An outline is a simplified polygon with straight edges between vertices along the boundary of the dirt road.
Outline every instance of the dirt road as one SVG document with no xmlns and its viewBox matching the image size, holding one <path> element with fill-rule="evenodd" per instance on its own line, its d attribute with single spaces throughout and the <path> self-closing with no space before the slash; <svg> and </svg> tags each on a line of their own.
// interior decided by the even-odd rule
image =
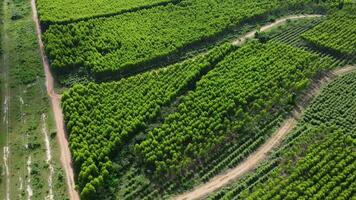
<svg viewBox="0 0 356 200">
<path fill-rule="evenodd" d="M 201 185 L 197 187 L 191 191 L 186 193 L 179 196 L 174 197 L 173 199 L 178 200 L 188 200 L 201 199 L 213 192 L 239 178 L 246 173 L 254 169 L 266 158 L 268 153 L 273 149 L 278 146 L 283 139 L 296 125 L 298 120 L 302 114 L 304 108 L 302 106 L 298 106 L 294 111 L 293 109 L 292 115 L 289 119 L 285 120 L 281 126 L 262 146 L 253 153 L 244 161 L 234 168 L 222 174 L 218 175 L 205 184 Z M 356 66 L 345 66 L 345 67 L 333 70 L 328 75 L 324 77 L 316 83 L 311 86 L 310 89 L 306 95 L 309 101 L 320 93 L 322 87 L 326 85 L 336 77 L 345 74 L 349 73 L 356 70 Z"/>
<path fill-rule="evenodd" d="M 282 25 L 288 21 L 289 20 L 293 20 L 305 18 L 311 18 L 322 17 L 322 15 L 295 15 L 291 16 L 287 16 L 277 20 L 274 22 L 266 25 L 260 28 L 259 32 L 265 32 L 271 30 L 271 29 Z M 237 39 L 232 42 L 233 45 L 241 45 L 247 41 L 247 40 L 255 37 L 255 32 L 256 34 L 257 30 L 254 30 Z"/>
<path fill-rule="evenodd" d="M 60 106 L 60 96 L 54 90 L 54 80 L 50 70 L 48 59 L 45 54 L 44 47 L 42 39 L 42 34 L 40 26 L 36 7 L 35 0 L 31 0 L 31 4 L 33 15 L 33 19 L 35 23 L 38 40 L 39 44 L 40 52 L 45 72 L 47 92 L 50 98 L 56 124 L 57 134 L 57 138 L 60 146 L 61 156 L 60 158 L 63 169 L 65 173 L 69 195 L 70 200 L 80 200 L 78 193 L 75 189 L 74 175 L 72 163 L 71 158 L 71 153 L 69 149 L 69 144 L 65 132 L 65 128 L 64 126 L 62 110 Z"/>
</svg>

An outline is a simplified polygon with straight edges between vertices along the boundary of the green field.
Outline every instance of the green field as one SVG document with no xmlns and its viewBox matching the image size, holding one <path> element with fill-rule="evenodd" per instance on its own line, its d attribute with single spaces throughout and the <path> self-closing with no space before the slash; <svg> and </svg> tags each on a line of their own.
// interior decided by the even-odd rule
<svg viewBox="0 0 356 200">
<path fill-rule="evenodd" d="M 0 198 L 5 200 L 16 199 L 75 199 L 74 186 L 82 200 L 129 200 L 138 199 L 149 200 L 191 197 L 195 199 L 353 199 L 355 191 L 355 105 L 356 73 L 352 72 L 356 59 L 354 50 L 355 4 L 349 1 L 315 0 L 157 0 L 146 1 L 140 0 L 125 1 L 35 0 L 38 11 L 44 46 L 36 38 L 35 25 L 38 19 L 32 19 L 30 0 L 2 0 L 0 35 L 1 102 L 0 141 L 2 156 L 0 171 Z M 43 64 L 47 68 L 47 55 L 51 71 L 44 76 Z M 62 134 L 66 134 L 69 144 L 69 152 Z M 41 58 L 40 50 L 44 47 L 46 55 Z M 56 83 L 52 88 L 52 73 Z M 63 130 L 60 122 L 63 113 Z M 57 106 L 60 99 L 62 110 Z M 49 95 L 54 106 L 49 104 Z"/>
<path fill-rule="evenodd" d="M 293 100 L 309 83 L 308 78 L 312 77 L 317 71 L 325 70 L 334 65 L 337 61 L 327 56 L 321 57 L 317 54 L 275 42 L 264 44 L 254 41 L 238 49 L 230 45 L 224 45 L 202 56 L 183 63 L 132 77 L 116 82 L 99 84 L 77 85 L 64 94 L 62 98 L 65 117 L 70 137 L 70 141 L 76 166 L 80 169 L 78 181 L 79 186 L 82 190 L 82 197 L 92 196 L 97 191 L 105 190 L 109 181 L 110 171 L 117 166 L 112 163 L 112 159 L 119 159 L 112 155 L 127 148 L 125 144 L 130 143 L 141 131 L 145 139 L 136 141 L 135 151 L 143 158 L 144 166 L 154 171 L 153 177 L 147 177 L 156 179 L 158 175 L 165 177 L 169 180 L 169 176 L 164 174 L 187 174 L 186 168 L 200 159 L 207 159 L 209 154 L 230 137 L 243 138 L 234 148 L 244 148 L 246 154 L 257 148 L 263 141 L 262 137 L 256 142 L 249 143 L 251 137 L 260 138 L 252 133 L 259 127 L 264 127 L 276 117 L 283 108 L 287 109 L 289 105 L 293 105 Z M 172 110 L 156 124 L 150 125 L 155 118 L 166 110 L 163 108 L 186 90 L 192 90 L 182 97 Z M 203 179 L 209 179 L 214 171 L 207 170 L 211 175 L 201 174 Z M 210 69 L 207 74 L 201 77 L 201 71 Z M 195 87 L 189 87 L 192 81 L 197 81 Z M 192 175 L 188 173 L 186 177 Z"/>
<path fill-rule="evenodd" d="M 258 35 L 258 41 L 251 41 L 241 47 L 235 47 L 230 44 L 221 45 L 208 52 L 193 57 L 185 61 L 119 80 L 105 83 L 76 84 L 62 95 L 62 104 L 76 171 L 78 175 L 77 183 L 82 199 L 98 198 L 109 199 L 117 197 L 121 199 L 143 198 L 150 199 L 165 198 L 192 188 L 196 185 L 209 180 L 219 173 L 237 165 L 263 144 L 288 114 L 295 105 L 296 101 L 315 76 L 320 76 L 321 72 L 350 63 L 350 59 L 311 47 L 301 36 L 324 23 L 325 18 L 290 23 L 269 33 Z M 102 55 L 95 58 L 93 73 L 102 73 L 113 74 L 118 70 L 116 61 L 123 62 L 128 58 L 140 63 L 126 47 L 122 57 L 117 54 L 116 44 L 124 44 L 117 41 L 124 39 L 111 35 L 128 30 L 120 24 L 144 19 L 146 23 L 170 9 L 170 14 L 165 24 L 166 29 L 174 21 L 176 9 L 184 9 L 195 4 L 198 13 L 208 2 L 194 1 L 184 6 L 184 0 L 176 5 L 168 5 L 116 16 L 62 25 L 50 25 L 44 36 L 53 69 L 62 69 L 53 57 L 59 56 L 62 62 L 76 62 L 69 67 L 80 67 L 83 63 L 91 69 L 91 51 L 95 45 L 100 43 L 102 50 L 111 53 L 106 54 L 108 62 L 101 60 Z M 160 20 L 154 33 L 150 34 L 155 42 L 132 46 L 136 52 L 141 47 L 151 51 L 165 52 L 160 48 L 149 46 L 161 41 L 155 39 L 163 28 L 159 26 Z M 187 41 L 184 34 L 191 36 L 202 34 L 189 28 L 189 24 L 183 22 L 178 25 L 187 28 L 187 32 L 176 37 L 183 41 Z M 127 40 L 132 42 L 134 37 L 142 34 L 133 22 L 129 28 L 136 33 L 126 35 Z M 223 15 L 230 16 L 225 6 L 230 5 L 226 2 L 213 8 L 225 10 Z M 165 37 L 174 32 L 162 32 L 162 41 L 168 41 Z M 63 53 L 71 57 L 63 60 Z M 246 9 L 253 4 L 246 2 Z M 201 19 L 207 19 L 208 11 Z M 110 71 L 105 67 L 110 62 Z M 209 26 L 214 32 L 218 29 Z M 104 42 L 96 38 L 105 38 Z M 272 169 L 271 164 L 265 169 Z M 183 15 L 177 11 L 177 16 Z M 112 45 L 106 46 L 107 41 Z M 143 14 L 148 16 L 142 19 Z M 203 34 L 210 33 L 205 30 Z"/>
</svg>

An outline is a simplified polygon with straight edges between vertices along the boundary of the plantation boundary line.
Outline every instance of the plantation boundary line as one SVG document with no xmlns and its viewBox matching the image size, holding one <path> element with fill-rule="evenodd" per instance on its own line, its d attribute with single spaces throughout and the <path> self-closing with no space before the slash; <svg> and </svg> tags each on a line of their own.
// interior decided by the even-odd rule
<svg viewBox="0 0 356 200">
<path fill-rule="evenodd" d="M 62 110 L 60 104 L 60 96 L 54 90 L 54 80 L 50 70 L 48 59 L 46 55 L 45 56 L 44 45 L 42 39 L 42 34 L 39 22 L 36 6 L 35 0 L 31 0 L 31 5 L 33 17 L 34 22 L 35 22 L 40 52 L 41 57 L 44 68 L 46 80 L 47 93 L 51 100 L 51 104 L 53 111 L 56 124 L 57 133 L 57 137 L 60 147 L 61 154 L 60 159 L 63 169 L 64 169 L 67 182 L 67 187 L 69 195 L 70 200 L 80 200 L 79 195 L 75 188 L 74 176 L 74 172 L 71 159 L 71 153 L 69 148 L 69 144 L 65 132 L 65 128 L 64 126 Z"/>
<path fill-rule="evenodd" d="M 208 182 L 204 184 L 198 186 L 191 191 L 172 198 L 178 200 L 186 200 L 201 199 L 213 192 L 227 185 L 233 181 L 236 180 L 246 173 L 256 168 L 267 156 L 271 151 L 273 149 L 278 146 L 285 136 L 296 127 L 297 121 L 300 117 L 304 110 L 304 106 L 298 105 L 292 112 L 292 116 L 284 121 L 280 128 L 278 128 L 266 142 L 246 159 L 236 167 L 221 174 L 216 176 Z M 346 66 L 342 68 L 336 69 L 330 72 L 320 80 L 316 83 L 312 84 L 310 89 L 304 97 L 310 100 L 319 94 L 322 88 L 338 76 L 349 73 L 356 70 L 356 65 L 351 66 Z"/>
</svg>

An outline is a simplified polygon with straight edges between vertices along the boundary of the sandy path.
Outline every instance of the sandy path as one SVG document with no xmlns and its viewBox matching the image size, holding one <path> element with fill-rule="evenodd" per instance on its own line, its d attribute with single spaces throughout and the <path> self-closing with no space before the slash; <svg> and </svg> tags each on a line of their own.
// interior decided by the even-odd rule
<svg viewBox="0 0 356 200">
<path fill-rule="evenodd" d="M 40 50 L 41 55 L 45 73 L 46 81 L 47 92 L 50 98 L 56 124 L 57 134 L 57 138 L 60 146 L 61 156 L 60 158 L 63 169 L 64 170 L 67 182 L 67 186 L 70 200 L 80 200 L 78 193 L 75 189 L 74 174 L 72 165 L 71 154 L 69 147 L 68 141 L 65 132 L 62 110 L 60 106 L 60 95 L 56 94 L 54 90 L 54 80 L 50 70 L 48 59 L 45 54 L 44 47 L 42 39 L 42 34 L 40 26 L 36 7 L 35 0 L 31 0 L 31 4 L 33 15 L 33 19 L 35 23 Z"/>
<path fill-rule="evenodd" d="M 49 171 L 48 182 L 49 192 L 47 196 L 46 195 L 45 200 L 52 200 L 54 199 L 53 192 L 53 182 L 54 168 L 52 164 L 52 156 L 50 142 L 48 134 L 47 124 L 46 119 L 47 121 L 47 117 L 45 113 L 44 112 L 41 116 L 42 128 L 42 132 L 44 136 L 45 141 L 46 153 L 46 163 L 47 163 L 49 167 Z"/>
<path fill-rule="evenodd" d="M 29 156 L 27 162 L 27 185 L 26 189 L 27 193 L 27 200 L 31 200 L 31 199 L 33 195 L 33 191 L 31 185 L 31 175 L 32 167 L 31 169 L 32 161 L 31 156 Z"/>
<path fill-rule="evenodd" d="M 268 140 L 259 148 L 240 164 L 234 168 L 226 172 L 216 176 L 208 182 L 202 185 L 197 186 L 196 188 L 191 191 L 186 193 L 179 196 L 174 197 L 173 199 L 178 200 L 186 200 L 201 199 L 213 192 L 239 178 L 246 173 L 256 168 L 267 156 L 271 151 L 273 149 L 278 146 L 283 139 L 296 125 L 298 120 L 302 114 L 303 110 L 304 110 L 303 106 L 299 105 L 292 111 L 292 116 L 284 121 L 280 128 L 276 130 Z M 322 88 L 335 78 L 335 77 L 352 72 L 352 71 L 356 71 L 356 65 L 351 66 L 345 66 L 345 67 L 333 70 L 316 83 L 313 83 L 305 97 L 309 101 L 320 93 Z"/>
<path fill-rule="evenodd" d="M 265 32 L 270 30 L 273 28 L 280 26 L 284 24 L 289 20 L 293 20 L 305 18 L 311 18 L 322 17 L 322 15 L 294 15 L 292 16 L 287 16 L 279 19 L 272 23 L 268 24 L 264 26 L 259 29 L 260 32 Z M 237 39 L 232 42 L 233 45 L 240 45 L 246 42 L 247 40 L 255 37 L 255 32 L 256 34 L 257 30 L 254 30 Z"/>
</svg>

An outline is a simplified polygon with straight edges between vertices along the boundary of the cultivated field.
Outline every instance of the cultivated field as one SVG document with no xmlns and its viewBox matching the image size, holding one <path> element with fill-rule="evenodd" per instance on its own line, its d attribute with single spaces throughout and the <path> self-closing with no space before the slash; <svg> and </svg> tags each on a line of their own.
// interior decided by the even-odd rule
<svg viewBox="0 0 356 200">
<path fill-rule="evenodd" d="M 37 0 L 16 2 L 4 0 L 0 14 L 4 19 L 1 28 L 2 71 L 1 78 L 2 117 L 0 142 L 3 152 L 0 181 L 1 191 L 0 199 L 68 199 L 72 200 L 155 199 L 342 199 L 352 200 L 355 192 L 355 125 L 355 77 L 356 6 L 352 1 L 306 0 L 138 0 L 129 1 Z"/>
</svg>

